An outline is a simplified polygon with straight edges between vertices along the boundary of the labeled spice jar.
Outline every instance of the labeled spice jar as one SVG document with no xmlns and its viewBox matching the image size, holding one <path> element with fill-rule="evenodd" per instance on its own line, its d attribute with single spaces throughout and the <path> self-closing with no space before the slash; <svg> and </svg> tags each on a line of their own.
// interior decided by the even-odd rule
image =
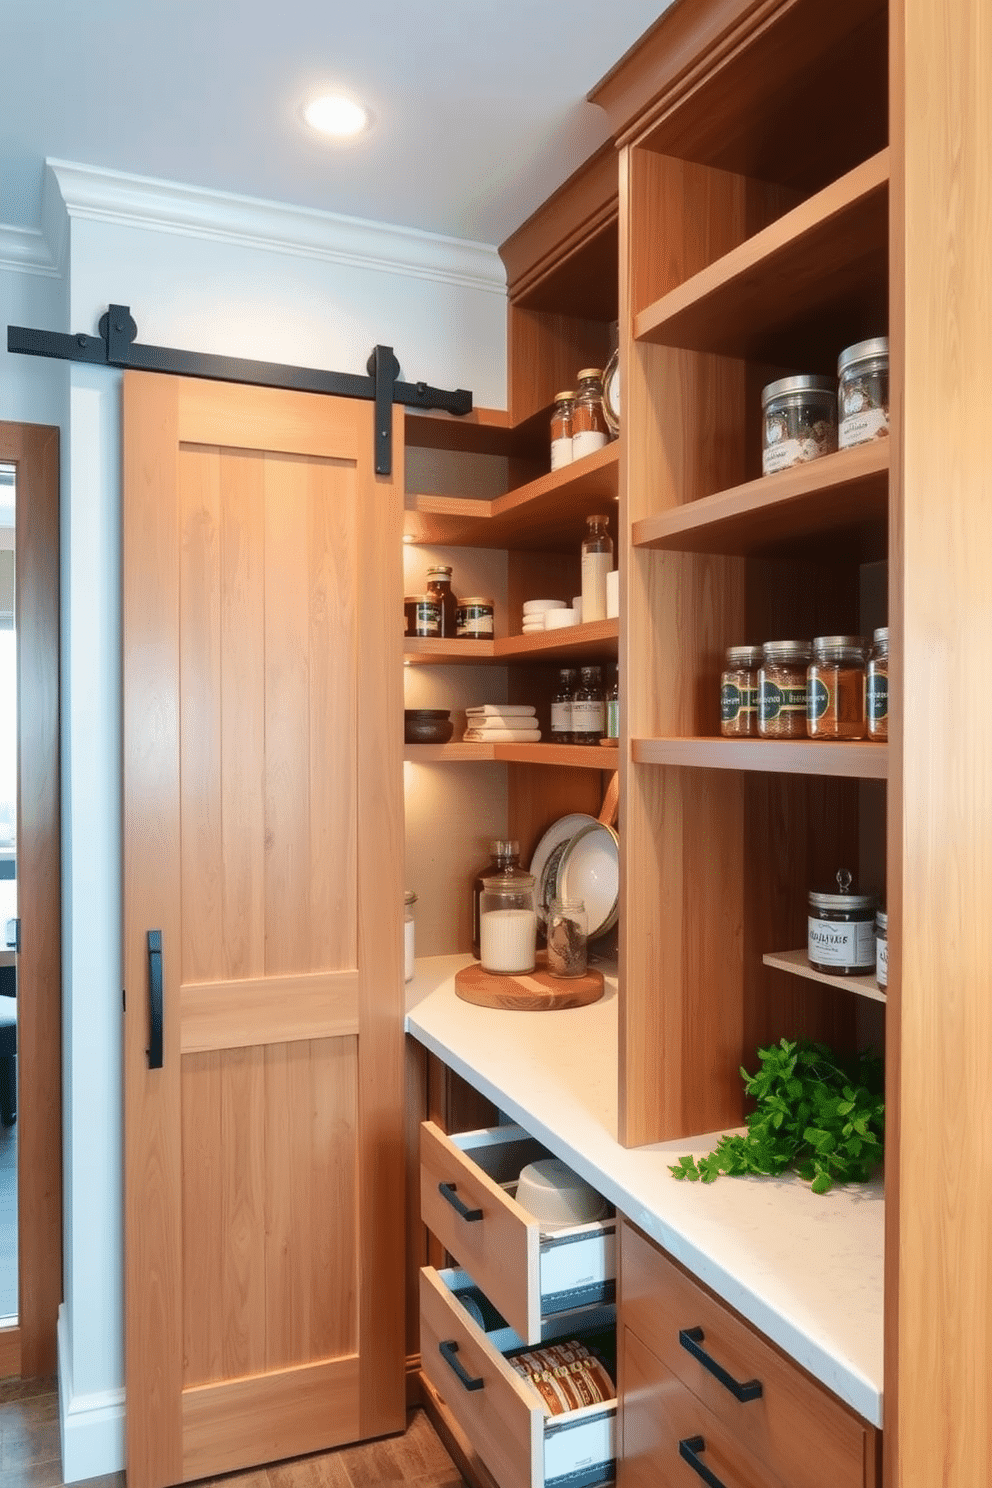
<svg viewBox="0 0 992 1488">
<path fill-rule="evenodd" d="M 765 738 L 806 738 L 807 673 L 811 652 L 809 640 L 781 640 L 766 642 L 762 648 L 762 662 L 758 672 L 758 735 Z"/>
<path fill-rule="evenodd" d="M 842 449 L 889 436 L 889 364 L 888 341 L 887 337 L 878 337 L 857 343 L 843 350 L 838 359 L 838 447 Z"/>
<path fill-rule="evenodd" d="M 837 449 L 837 395 L 834 380 L 821 376 L 803 375 L 785 378 L 766 385 L 762 392 L 763 426 L 762 470 L 765 475 L 818 458 Z"/>
<path fill-rule="evenodd" d="M 451 588 L 452 568 L 446 565 L 438 565 L 427 569 L 427 595 L 438 603 L 440 610 L 440 634 L 442 638 L 455 638 L 457 630 L 457 602 Z"/>
<path fill-rule="evenodd" d="M 573 412 L 575 395 L 573 391 L 561 391 L 555 395 L 550 424 L 551 471 L 571 463 L 573 457 Z"/>
<path fill-rule="evenodd" d="M 876 916 L 876 981 L 879 988 L 884 991 L 887 987 L 887 960 L 888 956 L 887 935 L 887 911 L 879 910 Z"/>
<path fill-rule="evenodd" d="M 603 407 L 602 369 L 588 368 L 578 372 L 578 391 L 575 399 L 572 420 L 572 457 L 575 461 L 609 443 L 609 432 Z"/>
<path fill-rule="evenodd" d="M 437 599 L 429 595 L 405 596 L 404 604 L 405 618 L 405 632 L 406 636 L 425 637 L 438 637 L 441 633 L 441 609 Z"/>
<path fill-rule="evenodd" d="M 587 917 L 584 902 L 578 899 L 556 899 L 549 904 L 546 929 L 547 937 L 547 970 L 553 976 L 564 979 L 582 977 L 587 971 Z"/>
<path fill-rule="evenodd" d="M 751 737 L 757 735 L 758 699 L 758 670 L 762 661 L 762 648 L 758 646 L 734 646 L 726 649 L 725 668 L 721 676 L 721 735 L 728 737 Z"/>
<path fill-rule="evenodd" d="M 889 688 L 888 681 L 889 634 L 888 627 L 881 627 L 874 630 L 872 647 L 868 657 L 866 685 L 866 720 L 868 738 L 885 742 L 888 738 Z"/>
<path fill-rule="evenodd" d="M 866 731 L 865 706 L 865 642 L 861 636 L 838 636 L 814 637 L 811 659 L 807 674 L 807 733 L 810 738 L 829 740 L 854 740 L 864 738 Z"/>
<path fill-rule="evenodd" d="M 808 958 L 811 968 L 830 975 L 862 975 L 872 973 L 876 963 L 875 938 L 876 895 L 851 892 L 852 874 L 844 869 L 836 874 L 837 892 L 810 891 L 808 895 Z"/>
<path fill-rule="evenodd" d="M 488 597 L 466 597 L 458 600 L 456 610 L 456 637 L 467 639 L 492 639 L 494 634 L 494 600 Z"/>
</svg>

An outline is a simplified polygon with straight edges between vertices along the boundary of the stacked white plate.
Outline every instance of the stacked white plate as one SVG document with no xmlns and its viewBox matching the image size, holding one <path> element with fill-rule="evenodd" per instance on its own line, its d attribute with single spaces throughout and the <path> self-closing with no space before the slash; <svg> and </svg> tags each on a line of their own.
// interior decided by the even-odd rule
<svg viewBox="0 0 992 1488">
<path fill-rule="evenodd" d="M 523 604 L 522 631 L 526 634 L 545 630 L 545 615 L 551 611 L 563 610 L 567 607 L 565 601 L 554 599 L 534 599 L 527 601 Z"/>
</svg>

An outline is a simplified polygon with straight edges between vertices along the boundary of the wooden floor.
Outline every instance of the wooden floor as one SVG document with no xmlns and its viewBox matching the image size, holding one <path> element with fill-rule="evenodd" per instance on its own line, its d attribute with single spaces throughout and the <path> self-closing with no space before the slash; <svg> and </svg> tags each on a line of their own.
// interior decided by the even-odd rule
<svg viewBox="0 0 992 1488">
<path fill-rule="evenodd" d="M 422 1411 L 411 1412 L 405 1435 L 206 1481 L 230 1488 L 374 1488 L 378 1485 L 404 1484 L 414 1488 L 463 1488 L 463 1480 Z M 57 1382 L 53 1379 L 26 1382 L 12 1381 L 0 1382 L 0 1483 L 5 1488 L 61 1488 Z M 124 1472 L 87 1480 L 87 1488 L 126 1488 Z"/>
</svg>

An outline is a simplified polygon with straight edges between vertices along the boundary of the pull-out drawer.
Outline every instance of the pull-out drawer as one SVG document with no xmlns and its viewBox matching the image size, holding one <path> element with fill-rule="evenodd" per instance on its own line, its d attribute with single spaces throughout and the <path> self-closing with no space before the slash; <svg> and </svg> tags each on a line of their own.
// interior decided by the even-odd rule
<svg viewBox="0 0 992 1488">
<path fill-rule="evenodd" d="M 421 1215 L 425 1224 L 471 1277 L 519 1336 L 530 1345 L 547 1336 L 547 1321 L 558 1314 L 615 1301 L 615 1219 L 544 1232 L 535 1218 L 514 1200 L 515 1184 L 524 1165 L 550 1154 L 521 1128 L 507 1125 L 448 1137 L 435 1123 L 425 1122 L 421 1134 Z"/>
<path fill-rule="evenodd" d="M 621 1237 L 621 1310 L 623 1330 L 632 1330 L 665 1367 L 729 1430 L 732 1438 L 792 1488 L 860 1488 L 875 1482 L 877 1433 L 857 1416 L 625 1221 Z"/>
<path fill-rule="evenodd" d="M 459 1294 L 473 1290 L 472 1279 L 462 1271 L 441 1271 L 424 1268 L 420 1280 L 422 1368 L 501 1488 L 591 1488 L 614 1481 L 616 1401 L 588 1406 L 560 1415 L 548 1415 L 534 1389 L 514 1371 L 505 1356 L 525 1348 L 520 1337 L 507 1327 L 486 1333 L 462 1305 Z M 558 1318 L 547 1330 L 548 1338 L 581 1336 L 588 1329 L 614 1324 L 614 1308 L 607 1308 L 574 1318 Z"/>
<path fill-rule="evenodd" d="M 700 1482 L 712 1486 L 715 1479 L 724 1488 L 783 1488 L 778 1478 L 746 1449 L 724 1423 L 710 1411 L 653 1355 L 629 1329 L 623 1329 L 621 1374 L 624 1382 L 622 1488 L 657 1488 L 660 1483 L 676 1488 L 699 1488 Z"/>
</svg>

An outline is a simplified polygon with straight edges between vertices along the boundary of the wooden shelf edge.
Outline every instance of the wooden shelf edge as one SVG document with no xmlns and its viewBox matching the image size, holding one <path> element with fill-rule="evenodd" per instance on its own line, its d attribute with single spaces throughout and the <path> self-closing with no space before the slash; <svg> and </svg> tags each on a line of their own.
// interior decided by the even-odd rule
<svg viewBox="0 0 992 1488">
<path fill-rule="evenodd" d="M 491 641 L 481 641 L 410 637 L 404 637 L 404 665 L 506 665 L 523 662 L 553 662 L 588 655 L 594 663 L 597 658 L 616 659 L 619 636 L 619 620 L 614 618 L 526 635 L 518 634 Z"/>
<path fill-rule="evenodd" d="M 612 772 L 618 769 L 619 751 L 616 746 L 568 746 L 549 743 L 505 744 L 453 741 L 447 744 L 404 745 L 404 762 L 425 764 L 442 763 L 491 762 L 535 764 L 545 766 L 578 768 Z"/>
<path fill-rule="evenodd" d="M 488 743 L 456 741 L 445 744 L 404 744 L 404 762 L 417 763 L 451 763 L 477 761 L 492 761 L 496 759 L 495 745 Z"/>
<path fill-rule="evenodd" d="M 833 976 L 817 971 L 809 965 L 806 950 L 798 950 L 765 953 L 762 957 L 763 963 L 780 970 L 838 988 L 884 1004 L 887 1000 L 886 993 L 879 988 L 874 976 Z"/>
<path fill-rule="evenodd" d="M 632 541 L 635 548 L 742 553 L 754 550 L 768 543 L 768 527 L 772 526 L 778 540 L 849 523 L 887 514 L 890 441 L 878 439 L 727 489 L 632 523 Z M 875 490 L 875 502 L 865 500 L 866 492 Z"/>
<path fill-rule="evenodd" d="M 513 431 L 508 411 L 477 406 L 465 415 L 455 415 L 439 410 L 405 410 L 405 442 L 406 446 L 503 455 L 509 452 Z"/>
<path fill-rule="evenodd" d="M 655 765 L 886 780 L 888 776 L 888 746 L 882 743 L 801 741 L 699 737 L 657 737 L 631 740 L 631 759 L 636 764 Z"/>
<path fill-rule="evenodd" d="M 890 169 L 887 147 L 826 187 L 636 314 L 634 318 L 634 340 L 665 342 L 665 329 L 692 308 L 713 296 L 727 291 L 737 280 L 763 266 L 772 270 L 777 257 L 794 251 L 803 240 L 827 229 L 832 222 L 868 203 L 888 186 Z"/>
<path fill-rule="evenodd" d="M 404 641 L 404 665 L 476 665 L 490 663 L 495 659 L 494 642 L 487 640 L 442 639 L 431 637 L 421 637 L 405 636 Z"/>
</svg>

